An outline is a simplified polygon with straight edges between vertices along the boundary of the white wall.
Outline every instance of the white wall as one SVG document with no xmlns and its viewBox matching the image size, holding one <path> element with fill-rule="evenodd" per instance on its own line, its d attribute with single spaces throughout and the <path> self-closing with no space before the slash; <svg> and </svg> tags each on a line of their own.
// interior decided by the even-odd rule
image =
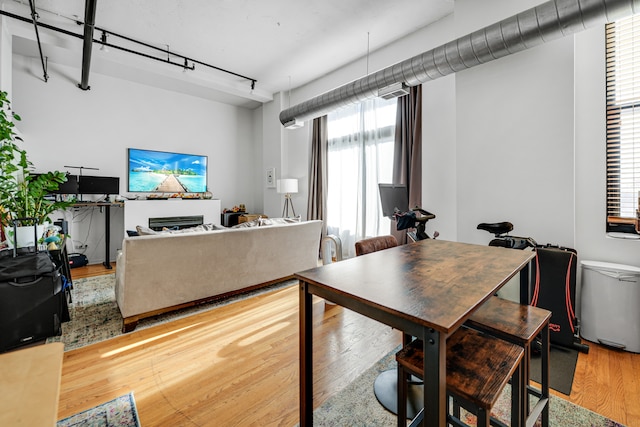
<svg viewBox="0 0 640 427">
<path fill-rule="evenodd" d="M 479 222 L 511 221 L 514 225 L 514 234 L 533 237 L 540 243 L 555 243 L 571 247 L 575 245 L 574 237 L 573 180 L 573 38 L 568 37 L 456 73 L 457 171 L 457 215 L 458 240 L 473 243 L 486 243 L 493 237 L 489 233 L 475 229 Z M 458 0 L 455 8 L 458 37 L 484 26 L 496 22 L 538 3 L 533 1 L 492 0 L 488 1 Z"/>
<path fill-rule="evenodd" d="M 64 165 L 100 168 L 99 171 L 84 171 L 86 175 L 120 176 L 120 193 L 126 196 L 126 149 L 130 147 L 208 155 L 208 188 L 225 208 L 242 203 L 251 211 L 262 210 L 260 191 L 253 185 L 256 179 L 255 153 L 261 151 L 256 142 L 253 111 L 93 73 L 90 77 L 91 90 L 83 91 L 76 87 L 80 74 L 80 68 L 71 68 L 49 63 L 48 70 L 50 78 L 46 84 L 42 79 L 39 59 L 13 55 L 13 108 L 23 117 L 19 127 L 25 139 L 25 146 L 36 170 L 65 170 Z M 98 210 L 93 215 L 76 213 L 77 218 L 83 217 L 71 231 L 73 239 L 88 243 L 87 253 L 91 263 L 101 262 L 104 258 L 101 239 L 104 233 L 103 221 Z M 122 237 L 121 213 L 113 209 L 112 236 Z M 111 259 L 115 258 L 115 250 L 121 246 L 117 239 L 112 245 Z"/>
</svg>

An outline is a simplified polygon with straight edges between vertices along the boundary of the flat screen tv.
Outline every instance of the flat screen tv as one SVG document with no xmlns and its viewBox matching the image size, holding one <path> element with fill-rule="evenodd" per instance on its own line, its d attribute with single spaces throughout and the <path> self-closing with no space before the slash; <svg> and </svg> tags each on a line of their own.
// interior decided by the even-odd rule
<svg viewBox="0 0 640 427">
<path fill-rule="evenodd" d="M 409 209 L 408 194 L 407 188 L 403 185 L 383 184 L 378 183 L 383 214 L 383 216 L 393 218 L 396 209 L 401 212 L 405 212 Z"/>
<path fill-rule="evenodd" d="M 128 192 L 165 193 L 194 193 L 207 191 L 207 156 L 180 153 L 128 148 Z"/>
</svg>

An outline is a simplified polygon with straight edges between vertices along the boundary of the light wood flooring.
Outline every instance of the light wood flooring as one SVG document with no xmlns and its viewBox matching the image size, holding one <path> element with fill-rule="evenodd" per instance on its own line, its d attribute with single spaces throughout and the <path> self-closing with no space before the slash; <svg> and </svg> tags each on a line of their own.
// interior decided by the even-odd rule
<svg viewBox="0 0 640 427">
<path fill-rule="evenodd" d="M 63 418 L 133 390 L 143 426 L 196 426 L 273 425 L 292 426 L 298 422 L 298 289 L 293 286 L 216 309 L 215 314 L 202 314 L 133 333 L 65 353 L 58 418 Z M 400 343 L 400 332 L 337 306 L 326 306 L 320 298 L 314 301 L 314 348 L 315 352 L 314 405 L 319 405 Z M 640 427 L 640 354 L 614 351 L 590 342 L 590 353 L 579 355 L 571 396 L 554 394 L 630 427 Z M 113 272 L 100 265 L 71 270 L 73 279 Z"/>
</svg>

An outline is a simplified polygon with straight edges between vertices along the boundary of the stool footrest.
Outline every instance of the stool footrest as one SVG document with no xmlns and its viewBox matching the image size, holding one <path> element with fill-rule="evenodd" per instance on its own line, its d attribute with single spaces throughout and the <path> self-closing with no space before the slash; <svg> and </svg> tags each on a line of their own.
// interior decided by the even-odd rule
<svg viewBox="0 0 640 427">
<path fill-rule="evenodd" d="M 526 427 L 533 427 L 545 408 L 547 407 L 549 399 L 548 398 L 540 399 L 531 411 L 527 420 Z"/>
</svg>

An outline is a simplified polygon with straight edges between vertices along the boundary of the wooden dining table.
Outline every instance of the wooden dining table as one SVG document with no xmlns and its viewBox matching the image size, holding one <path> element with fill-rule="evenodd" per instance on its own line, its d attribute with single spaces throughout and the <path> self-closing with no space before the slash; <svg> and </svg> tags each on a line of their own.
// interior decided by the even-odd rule
<svg viewBox="0 0 640 427">
<path fill-rule="evenodd" d="M 529 291 L 529 263 L 535 257 L 535 252 L 428 239 L 380 251 L 297 273 L 296 277 L 300 283 L 300 380 L 300 426 L 313 426 L 313 341 L 312 296 L 316 295 L 423 340 L 424 349 L 424 426 L 446 426 L 446 339 L 462 325 L 474 311 L 517 274 L 521 271 L 521 302 L 527 302 Z"/>
</svg>

